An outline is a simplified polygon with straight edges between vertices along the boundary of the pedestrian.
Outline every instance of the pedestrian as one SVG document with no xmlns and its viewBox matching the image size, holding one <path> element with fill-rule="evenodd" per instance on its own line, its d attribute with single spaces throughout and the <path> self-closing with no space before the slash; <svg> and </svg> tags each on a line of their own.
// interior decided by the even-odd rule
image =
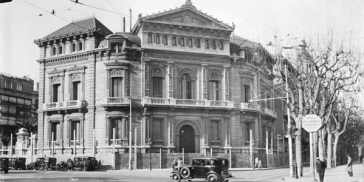
<svg viewBox="0 0 364 182">
<path fill-rule="evenodd" d="M 177 164 L 177 160 L 178 159 L 174 158 L 172 164 L 172 169 L 173 171 L 176 170 L 178 163 Z"/>
<path fill-rule="evenodd" d="M 254 168 L 253 166 L 254 169 L 259 167 L 259 158 L 257 156 L 254 161 Z"/>
<path fill-rule="evenodd" d="M 261 159 L 260 161 L 259 159 L 258 166 L 260 170 L 262 167 Z"/>
<path fill-rule="evenodd" d="M 352 160 L 349 154 L 347 156 L 347 162 L 346 171 L 348 172 L 349 176 L 349 177 L 353 177 L 352 161 Z"/>
<path fill-rule="evenodd" d="M 183 162 L 182 157 L 179 157 L 177 161 L 177 163 L 178 171 L 180 169 L 181 165 Z"/>
<path fill-rule="evenodd" d="M 359 156 L 360 162 L 361 163 L 362 163 L 363 157 L 362 155 Z"/>
<path fill-rule="evenodd" d="M 316 170 L 318 174 L 319 172 L 319 176 L 320 182 L 323 182 L 324 178 L 325 168 L 327 167 L 325 162 L 323 160 L 322 162 L 318 156 L 316 159 Z"/>
</svg>

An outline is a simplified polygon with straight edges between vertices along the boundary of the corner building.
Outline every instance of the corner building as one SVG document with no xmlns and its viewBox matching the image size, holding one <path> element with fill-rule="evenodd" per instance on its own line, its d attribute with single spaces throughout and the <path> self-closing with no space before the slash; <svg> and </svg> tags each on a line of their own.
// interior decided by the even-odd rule
<svg viewBox="0 0 364 182">
<path fill-rule="evenodd" d="M 189 0 L 182 7 L 149 16 L 140 16 L 131 33 L 113 33 L 95 18 L 76 21 L 35 42 L 40 48 L 40 99 L 41 111 L 39 117 L 38 153 L 49 154 L 51 150 L 52 132 L 55 143 L 55 154 L 65 156 L 73 153 L 73 146 L 76 141 L 76 155 L 93 155 L 93 129 L 95 129 L 96 152 L 101 158 L 103 154 L 111 154 L 114 143 L 116 152 L 123 153 L 128 152 L 130 130 L 133 134 L 132 143 L 137 145 L 139 151 L 143 153 L 148 151 L 170 153 L 195 153 L 206 154 L 213 151 L 213 153 L 238 152 L 249 149 L 249 130 L 253 130 L 253 138 L 264 151 L 265 138 L 269 137 L 270 146 L 274 130 L 274 122 L 277 116 L 274 110 L 273 95 L 270 91 L 273 78 L 271 74 L 273 59 L 259 44 L 248 41 L 231 40 L 234 28 L 196 9 Z M 134 130 L 137 130 L 137 140 L 134 141 Z"/>
</svg>

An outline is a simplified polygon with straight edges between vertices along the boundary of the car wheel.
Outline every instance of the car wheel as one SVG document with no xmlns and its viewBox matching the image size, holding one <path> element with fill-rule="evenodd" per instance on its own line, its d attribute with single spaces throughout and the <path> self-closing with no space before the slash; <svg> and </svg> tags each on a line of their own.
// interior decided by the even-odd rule
<svg viewBox="0 0 364 182">
<path fill-rule="evenodd" d="M 181 169 L 181 173 L 184 178 L 186 178 L 190 176 L 190 169 L 186 167 L 184 167 Z"/>
<path fill-rule="evenodd" d="M 181 177 L 178 173 L 174 173 L 172 176 L 172 180 L 174 180 L 176 182 L 180 182 L 181 181 Z"/>
<path fill-rule="evenodd" d="M 216 175 L 212 174 L 211 174 L 207 177 L 207 181 L 210 182 L 218 182 L 218 179 Z"/>
</svg>

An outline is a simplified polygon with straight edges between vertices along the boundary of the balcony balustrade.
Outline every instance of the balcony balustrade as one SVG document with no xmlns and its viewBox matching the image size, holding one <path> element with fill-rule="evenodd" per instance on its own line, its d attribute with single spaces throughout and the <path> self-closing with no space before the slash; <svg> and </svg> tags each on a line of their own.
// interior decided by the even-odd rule
<svg viewBox="0 0 364 182">
<path fill-rule="evenodd" d="M 83 100 L 73 100 L 71 101 L 55 102 L 47 103 L 43 104 L 43 110 L 47 111 L 56 110 L 61 110 L 76 109 L 80 109 L 86 107 L 86 102 Z"/>
<path fill-rule="evenodd" d="M 261 112 L 260 107 L 260 105 L 253 103 L 240 103 L 240 107 L 241 111 L 250 111 L 257 112 Z"/>
<path fill-rule="evenodd" d="M 107 98 L 103 98 L 101 102 L 101 105 L 105 107 L 114 106 L 128 106 L 130 105 L 130 101 L 131 101 L 130 97 L 109 97 Z"/>
<path fill-rule="evenodd" d="M 76 144 L 76 146 L 80 146 L 81 144 L 80 140 L 71 140 L 70 143 L 71 146 L 74 146 L 74 142 Z M 76 143 L 75 142 L 76 142 Z"/>
<path fill-rule="evenodd" d="M 234 106 L 234 102 L 232 101 L 217 101 L 205 100 L 185 99 L 165 98 L 157 98 L 150 97 L 146 98 L 143 98 L 142 104 L 145 105 L 167 106 L 180 106 L 199 107 L 204 107 L 223 108 L 233 108 Z"/>
<path fill-rule="evenodd" d="M 277 118 L 277 113 L 276 112 L 272 110 L 267 108 L 263 108 L 263 110 L 264 114 L 265 114 L 271 117 L 276 118 Z"/>
</svg>

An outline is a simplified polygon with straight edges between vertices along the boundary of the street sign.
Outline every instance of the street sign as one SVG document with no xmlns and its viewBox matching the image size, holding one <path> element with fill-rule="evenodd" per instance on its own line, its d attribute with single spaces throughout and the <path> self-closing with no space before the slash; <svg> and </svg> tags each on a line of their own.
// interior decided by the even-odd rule
<svg viewBox="0 0 364 182">
<path fill-rule="evenodd" d="M 302 123 L 302 127 L 308 132 L 315 132 L 322 126 L 322 122 L 321 118 L 314 114 L 309 114 L 311 115 L 307 115 L 303 118 Z"/>
</svg>

